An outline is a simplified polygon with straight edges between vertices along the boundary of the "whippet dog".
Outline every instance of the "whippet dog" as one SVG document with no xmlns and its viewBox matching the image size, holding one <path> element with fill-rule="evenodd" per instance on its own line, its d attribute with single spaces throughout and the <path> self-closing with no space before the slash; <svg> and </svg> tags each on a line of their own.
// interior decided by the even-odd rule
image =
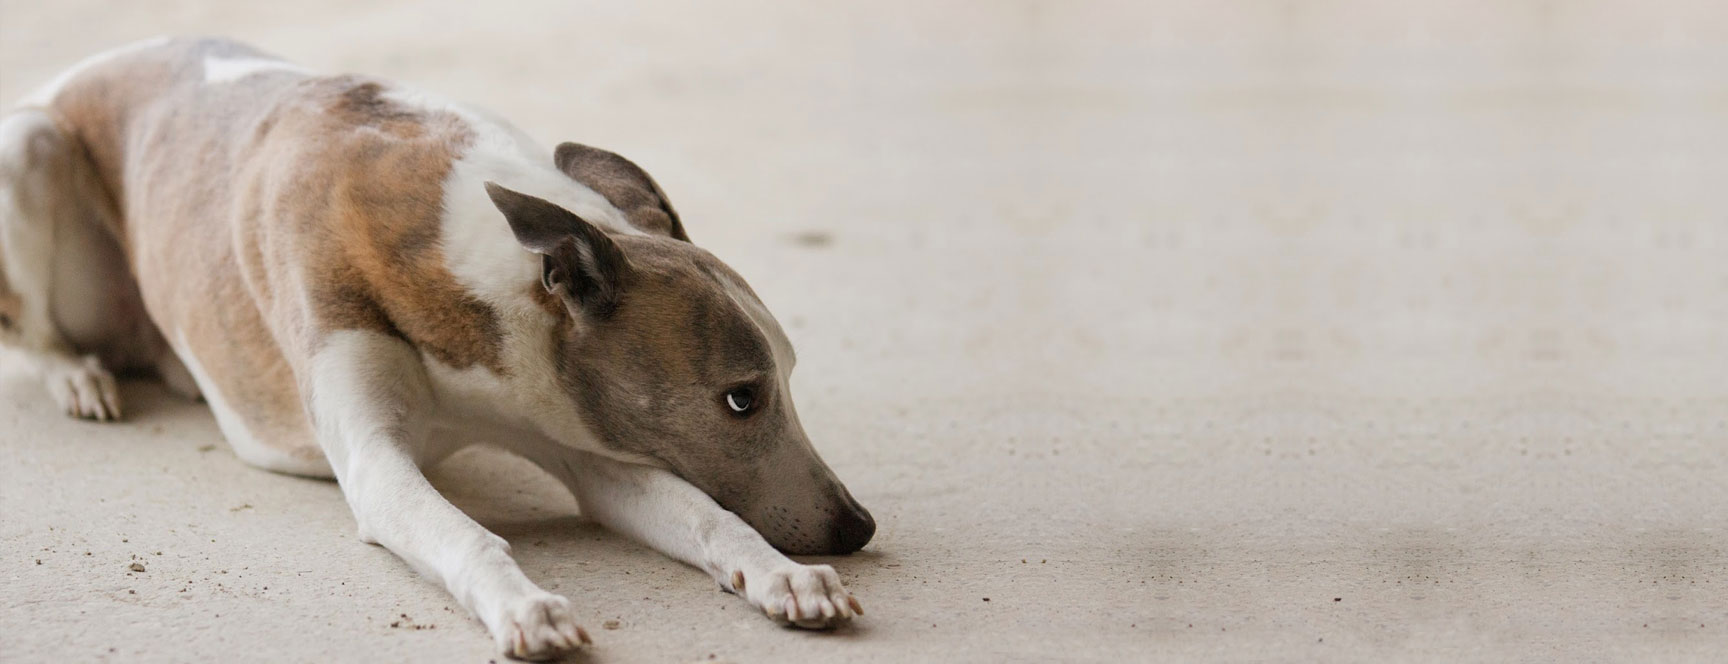
<svg viewBox="0 0 1728 664">
<path fill-rule="evenodd" d="M 874 535 L 874 521 L 820 459 L 796 416 L 788 381 L 797 357 L 780 326 L 739 274 L 693 243 L 662 189 L 640 168 L 617 154 L 569 142 L 549 151 L 491 114 L 362 75 L 321 76 L 241 44 L 223 40 L 163 39 L 127 46 L 80 63 L 0 120 L 0 342 L 43 380 L 54 400 L 72 416 L 111 421 L 123 413 L 112 371 L 153 370 L 174 392 L 206 401 L 234 453 L 248 464 L 277 472 L 336 479 L 356 518 L 360 540 L 382 545 L 444 587 L 485 625 L 502 651 L 519 658 L 556 657 L 590 642 L 566 598 L 541 590 L 517 567 L 505 542 L 454 507 L 429 484 L 421 470 L 471 443 L 495 444 L 533 461 L 569 487 L 586 517 L 700 569 L 778 622 L 810 629 L 842 625 L 863 611 L 830 566 L 798 564 L 783 554 L 840 554 L 859 550 Z"/>
</svg>

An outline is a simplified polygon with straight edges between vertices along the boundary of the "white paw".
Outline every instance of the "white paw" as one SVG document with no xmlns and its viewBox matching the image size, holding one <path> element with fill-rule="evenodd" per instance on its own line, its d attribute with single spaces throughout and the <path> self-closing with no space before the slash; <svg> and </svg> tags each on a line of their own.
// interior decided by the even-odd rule
<svg viewBox="0 0 1728 664">
<path fill-rule="evenodd" d="M 546 660 L 560 657 L 592 643 L 590 637 L 575 621 L 569 600 L 561 596 L 540 592 L 503 607 L 499 616 L 488 622 L 499 649 L 510 657 L 527 660 Z"/>
<path fill-rule="evenodd" d="M 47 368 L 43 374 L 49 393 L 65 412 L 71 416 L 101 420 L 114 420 L 121 416 L 117 386 L 113 377 L 94 356 L 86 356 L 81 361 L 69 361 Z"/>
<path fill-rule="evenodd" d="M 848 623 L 854 615 L 863 615 L 862 606 L 841 584 L 838 574 L 829 565 L 802 565 L 793 563 L 755 576 L 748 576 L 742 571 L 733 572 L 731 579 L 732 588 L 776 622 L 808 629 L 829 629 Z"/>
</svg>

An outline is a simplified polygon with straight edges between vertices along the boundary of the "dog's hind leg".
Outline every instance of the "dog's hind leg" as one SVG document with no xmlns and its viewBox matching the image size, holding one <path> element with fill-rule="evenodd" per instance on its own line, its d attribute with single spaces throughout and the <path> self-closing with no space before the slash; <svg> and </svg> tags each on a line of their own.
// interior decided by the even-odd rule
<svg viewBox="0 0 1728 664">
<path fill-rule="evenodd" d="M 111 204 L 100 198 L 94 172 L 77 141 L 62 132 L 47 111 L 23 108 L 0 118 L 0 345 L 22 360 L 23 366 L 41 378 L 52 396 L 69 415 L 105 420 L 121 416 L 116 383 L 102 359 L 113 359 L 114 343 L 122 333 L 116 318 L 137 315 L 136 288 L 125 266 L 124 256 L 105 225 Z"/>
</svg>

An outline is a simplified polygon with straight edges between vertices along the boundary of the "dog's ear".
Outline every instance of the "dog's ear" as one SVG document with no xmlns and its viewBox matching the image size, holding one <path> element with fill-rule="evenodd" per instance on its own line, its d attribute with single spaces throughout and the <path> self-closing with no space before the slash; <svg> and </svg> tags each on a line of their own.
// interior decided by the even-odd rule
<svg viewBox="0 0 1728 664">
<path fill-rule="evenodd" d="M 688 237 L 677 214 L 664 193 L 646 172 L 628 159 L 608 151 L 572 142 L 564 142 L 556 147 L 553 159 L 557 168 L 573 179 L 600 194 L 626 215 L 631 224 L 644 232 L 662 235 L 688 242 Z"/>
<path fill-rule="evenodd" d="M 565 209 L 548 201 L 508 189 L 493 182 L 485 182 L 485 189 L 495 205 L 505 216 L 517 240 L 525 247 L 543 256 L 542 282 L 548 291 L 559 294 L 571 308 L 597 318 L 605 318 L 617 307 L 625 281 L 631 269 L 628 261 L 615 242 L 599 228 Z"/>
</svg>

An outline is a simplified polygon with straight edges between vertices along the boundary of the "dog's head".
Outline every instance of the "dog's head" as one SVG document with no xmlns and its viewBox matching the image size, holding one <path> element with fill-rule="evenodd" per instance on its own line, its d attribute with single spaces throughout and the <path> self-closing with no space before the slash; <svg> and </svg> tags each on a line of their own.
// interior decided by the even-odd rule
<svg viewBox="0 0 1728 664">
<path fill-rule="evenodd" d="M 569 318 L 558 347 L 558 369 L 572 405 L 605 447 L 660 463 L 741 517 L 781 551 L 806 554 L 850 553 L 864 546 L 874 533 L 874 522 L 817 454 L 798 419 L 788 382 L 796 357 L 781 327 L 739 275 L 709 253 L 691 244 L 660 190 L 638 167 L 610 153 L 565 143 L 558 151 L 559 167 L 611 200 L 637 227 L 660 231 L 643 235 L 611 233 L 550 202 L 487 183 L 487 191 L 523 245 L 543 257 L 543 285 L 562 302 Z"/>
</svg>

